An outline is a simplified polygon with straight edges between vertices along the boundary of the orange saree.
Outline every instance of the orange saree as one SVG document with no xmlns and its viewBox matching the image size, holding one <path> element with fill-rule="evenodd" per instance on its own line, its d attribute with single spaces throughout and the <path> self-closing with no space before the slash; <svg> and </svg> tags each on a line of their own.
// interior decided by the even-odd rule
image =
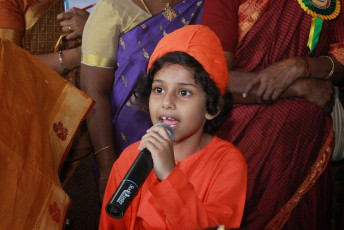
<svg viewBox="0 0 344 230">
<path fill-rule="evenodd" d="M 0 191 L 0 226 L 4 229 L 63 229 L 67 212 L 70 205 L 70 197 L 63 191 L 59 178 L 59 170 L 68 151 L 79 125 L 83 121 L 93 104 L 93 100 L 62 78 L 55 72 L 43 64 L 27 52 L 7 40 L 0 40 L 0 118 L 2 122 L 0 132 L 0 181 L 3 187 Z"/>
</svg>

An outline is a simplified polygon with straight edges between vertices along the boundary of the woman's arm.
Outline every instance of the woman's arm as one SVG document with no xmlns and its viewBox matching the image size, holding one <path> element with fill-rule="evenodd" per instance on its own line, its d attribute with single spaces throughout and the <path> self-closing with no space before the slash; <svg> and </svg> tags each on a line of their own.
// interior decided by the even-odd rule
<svg viewBox="0 0 344 230">
<path fill-rule="evenodd" d="M 81 58 L 81 47 L 77 47 L 72 49 L 67 50 L 63 50 L 60 54 L 57 52 L 45 54 L 37 55 L 34 56 L 37 58 L 46 65 L 61 75 L 75 68 L 80 66 Z"/>
<path fill-rule="evenodd" d="M 115 160 L 112 126 L 112 115 L 110 103 L 110 92 L 111 94 L 114 78 L 114 69 L 109 69 L 89 66 L 81 63 L 80 81 L 81 89 L 96 101 L 95 105 L 86 120 L 89 133 L 94 150 L 96 154 L 96 159 L 99 166 L 100 177 L 99 178 L 99 191 L 101 199 L 102 200 L 108 178 L 113 164 Z"/>
<path fill-rule="evenodd" d="M 60 53 L 55 52 L 55 53 L 44 54 L 40 55 L 34 55 L 45 64 L 57 72 L 61 75 L 76 68 L 80 66 L 81 60 L 81 47 L 76 47 L 76 48 L 65 50 Z M 70 33 L 66 37 L 67 40 L 73 39 L 81 37 L 86 22 L 89 16 L 89 13 L 85 11 L 78 11 L 78 8 L 72 8 L 64 13 L 58 14 L 57 18 L 60 22 L 61 27 L 63 32 Z"/>
<path fill-rule="evenodd" d="M 314 77 L 308 78 L 300 78 L 293 82 L 287 89 L 282 92 L 276 100 L 279 98 L 302 97 L 328 112 L 332 111 L 333 99 L 332 101 L 333 90 L 332 83 L 328 80 L 326 81 L 320 78 L 325 78 L 330 71 L 326 72 L 326 65 L 323 72 L 317 72 Z M 229 71 L 230 79 L 230 84 L 229 89 L 233 95 L 234 103 L 239 104 L 271 103 L 275 100 L 264 100 L 257 95 L 258 88 L 258 84 L 254 85 L 250 90 L 249 93 L 246 93 L 247 85 L 260 74 L 235 71 Z M 299 72 L 303 72 L 304 74 L 308 74 L 308 65 L 300 59 Z M 233 54 L 229 52 L 225 52 L 226 58 L 228 63 L 229 69 L 233 60 Z M 317 59 L 325 59 L 323 58 L 315 58 L 310 60 L 311 66 L 318 65 Z M 317 71 L 318 67 L 311 67 L 311 71 Z M 338 77 L 337 74 L 332 77 Z M 327 60 L 319 60 L 323 62 Z"/>
</svg>

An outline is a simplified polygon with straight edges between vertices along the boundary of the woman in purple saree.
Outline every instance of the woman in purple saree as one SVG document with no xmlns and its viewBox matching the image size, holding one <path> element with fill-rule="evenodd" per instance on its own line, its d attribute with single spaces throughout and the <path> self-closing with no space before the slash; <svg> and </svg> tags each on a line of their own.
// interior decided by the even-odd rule
<svg viewBox="0 0 344 230">
<path fill-rule="evenodd" d="M 181 27 L 191 24 L 200 24 L 203 8 L 203 1 L 187 1 L 173 0 L 162 5 L 160 1 L 143 3 L 143 1 L 101 0 L 94 9 L 86 25 L 83 37 L 81 77 L 81 88 L 95 100 L 96 104 L 87 119 L 88 128 L 99 168 L 99 188 L 101 199 L 104 192 L 108 176 L 113 163 L 124 148 L 140 139 L 151 125 L 149 114 L 141 110 L 136 106 L 132 96 L 137 79 L 145 73 L 149 58 L 159 40 L 165 35 Z M 109 21 L 110 16 L 114 18 Z"/>
</svg>

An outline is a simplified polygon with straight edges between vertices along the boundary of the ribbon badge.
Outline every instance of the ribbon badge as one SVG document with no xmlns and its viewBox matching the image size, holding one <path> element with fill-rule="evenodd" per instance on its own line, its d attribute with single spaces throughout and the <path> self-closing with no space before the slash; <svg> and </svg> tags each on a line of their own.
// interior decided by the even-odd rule
<svg viewBox="0 0 344 230">
<path fill-rule="evenodd" d="M 307 46 L 309 47 L 311 53 L 316 47 L 318 43 L 320 34 L 322 28 L 323 20 L 330 20 L 334 19 L 339 15 L 341 7 L 339 0 L 297 0 L 303 10 L 308 14 L 312 16 L 312 20 L 311 25 Z"/>
</svg>

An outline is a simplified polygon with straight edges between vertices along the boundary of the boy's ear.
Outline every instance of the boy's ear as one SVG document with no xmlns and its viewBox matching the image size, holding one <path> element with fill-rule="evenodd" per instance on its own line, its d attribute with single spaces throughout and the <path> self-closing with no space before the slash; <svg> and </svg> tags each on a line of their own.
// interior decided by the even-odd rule
<svg viewBox="0 0 344 230">
<path fill-rule="evenodd" d="M 205 117 L 207 120 L 211 120 L 215 118 L 220 112 L 221 111 L 217 112 L 216 114 L 212 114 L 212 115 L 208 113 L 206 113 Z"/>
<path fill-rule="evenodd" d="M 222 109 L 223 105 L 223 100 L 221 99 L 217 107 L 217 112 L 213 114 L 211 114 L 207 112 L 205 116 L 205 117 L 207 120 L 211 120 L 218 116 L 220 113 Z"/>
<path fill-rule="evenodd" d="M 207 120 L 211 120 L 218 116 L 220 114 L 222 107 L 223 106 L 218 105 L 217 110 L 218 111 L 214 114 L 211 114 L 207 112 L 205 116 L 205 117 Z"/>
</svg>

